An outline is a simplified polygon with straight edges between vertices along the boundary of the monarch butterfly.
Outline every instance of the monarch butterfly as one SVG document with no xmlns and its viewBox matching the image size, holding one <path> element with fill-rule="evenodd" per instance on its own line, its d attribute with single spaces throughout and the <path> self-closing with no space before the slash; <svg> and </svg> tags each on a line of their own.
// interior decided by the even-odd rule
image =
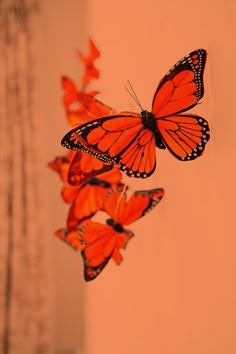
<svg viewBox="0 0 236 354">
<path fill-rule="evenodd" d="M 126 194 L 121 194 L 120 190 L 113 189 L 108 191 L 104 198 L 103 210 L 109 215 L 105 225 L 97 222 L 89 221 L 72 230 L 60 229 L 55 234 L 74 248 L 81 251 L 84 262 L 84 276 L 86 281 L 94 280 L 100 274 L 111 258 L 115 261 L 116 264 L 120 264 L 123 258 L 120 252 L 120 248 L 125 248 L 130 238 L 134 236 L 133 232 L 124 228 L 124 226 L 129 225 L 143 216 L 154 208 L 162 198 L 164 194 L 164 190 L 161 188 L 145 191 L 136 191 L 127 202 L 126 198 Z"/>
<path fill-rule="evenodd" d="M 108 190 L 115 187 L 123 190 L 124 186 L 121 182 L 120 184 L 122 176 L 121 173 L 115 166 L 112 170 L 106 172 L 99 175 L 99 178 L 94 177 L 90 179 L 85 183 L 81 186 L 77 188 L 75 187 L 64 188 L 64 201 L 66 196 L 68 201 L 68 194 L 71 198 L 72 204 L 69 211 L 67 219 L 67 225 L 70 229 L 76 226 L 86 219 L 90 218 L 98 211 L 102 209 L 103 205 L 103 199 Z"/>
<path fill-rule="evenodd" d="M 156 167 L 155 146 L 161 149 L 167 149 L 178 159 L 182 161 L 193 160 L 202 154 L 206 144 L 210 137 L 208 123 L 204 118 L 191 114 L 180 114 L 195 106 L 204 95 L 203 75 L 206 59 L 206 49 L 197 49 L 176 63 L 160 82 L 154 95 L 151 112 L 143 111 L 139 114 L 127 112 L 101 118 L 77 127 L 66 134 L 61 142 L 64 147 L 74 150 L 84 150 L 105 162 L 112 162 L 117 163 L 119 168 L 131 177 L 144 178 L 149 177 L 154 171 Z"/>
</svg>

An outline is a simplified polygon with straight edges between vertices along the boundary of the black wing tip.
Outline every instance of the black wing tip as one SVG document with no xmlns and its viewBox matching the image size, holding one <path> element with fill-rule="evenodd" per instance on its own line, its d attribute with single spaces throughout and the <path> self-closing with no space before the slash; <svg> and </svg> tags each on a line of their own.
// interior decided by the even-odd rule
<svg viewBox="0 0 236 354">
<path fill-rule="evenodd" d="M 165 190 L 164 189 L 160 187 L 161 188 L 156 188 L 149 190 L 139 190 L 134 192 L 134 194 L 143 194 L 148 195 L 152 193 L 158 193 L 162 194 L 161 196 L 162 198 L 165 193 Z"/>
<path fill-rule="evenodd" d="M 98 276 L 103 270 L 108 263 L 111 258 L 111 255 L 105 258 L 105 260 L 99 265 L 95 267 L 89 265 L 88 259 L 86 257 L 85 252 L 83 249 L 81 252 L 82 257 L 84 261 L 84 278 L 86 282 L 93 280 L 98 277 Z"/>
</svg>

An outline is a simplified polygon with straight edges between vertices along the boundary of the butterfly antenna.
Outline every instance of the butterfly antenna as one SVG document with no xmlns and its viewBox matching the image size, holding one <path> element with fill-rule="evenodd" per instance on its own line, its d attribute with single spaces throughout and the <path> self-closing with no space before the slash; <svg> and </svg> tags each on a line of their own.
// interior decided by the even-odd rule
<svg viewBox="0 0 236 354">
<path fill-rule="evenodd" d="M 127 80 L 128 83 L 131 90 L 131 92 L 125 85 L 125 88 L 130 95 L 138 105 L 141 109 L 143 112 L 143 109 L 137 96 L 129 80 Z"/>
<path fill-rule="evenodd" d="M 127 184 L 124 184 L 122 192 L 121 191 L 120 196 L 117 202 L 115 209 L 115 216 L 117 215 L 120 202 L 121 202 L 121 200 L 125 193 L 127 188 Z"/>
</svg>

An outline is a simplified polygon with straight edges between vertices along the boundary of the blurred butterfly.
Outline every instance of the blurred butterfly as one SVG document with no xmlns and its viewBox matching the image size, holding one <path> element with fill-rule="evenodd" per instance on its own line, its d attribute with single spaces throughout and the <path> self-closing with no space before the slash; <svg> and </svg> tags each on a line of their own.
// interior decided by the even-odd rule
<svg viewBox="0 0 236 354">
<path fill-rule="evenodd" d="M 89 100 L 99 92 L 93 91 L 85 93 L 78 89 L 76 85 L 72 80 L 67 77 L 63 76 L 61 80 L 63 91 L 64 89 L 63 96 L 63 104 L 65 108 L 67 119 L 70 125 L 75 126 L 82 124 L 91 120 L 99 116 L 93 116 L 89 110 L 84 107 L 83 101 L 86 99 L 86 103 Z M 90 98 L 85 98 L 88 96 Z M 96 104 L 94 100 L 94 105 Z"/>
<path fill-rule="evenodd" d="M 104 196 L 110 188 L 115 188 L 124 189 L 124 186 L 121 182 L 122 175 L 120 171 L 115 166 L 112 170 L 108 171 L 90 179 L 80 187 L 72 187 L 70 186 L 64 187 L 64 191 L 63 194 L 67 201 L 69 200 L 69 195 L 72 203 L 68 215 L 67 220 L 67 224 L 68 228 L 72 228 L 76 226 L 86 219 L 90 218 L 98 211 L 102 209 Z"/>
<path fill-rule="evenodd" d="M 167 148 L 176 158 L 182 161 L 193 160 L 202 154 L 206 144 L 210 137 L 208 124 L 206 120 L 198 115 L 188 114 L 180 114 L 195 106 L 204 95 L 203 75 L 206 59 L 206 51 L 202 49 L 197 49 L 179 61 L 164 77 L 158 86 L 153 99 L 151 112 L 142 110 L 141 114 L 127 112 L 101 118 L 82 125 L 70 131 L 62 140 L 62 145 L 69 149 L 86 151 L 102 161 L 117 163 L 119 168 L 131 177 L 146 178 L 154 172 L 156 165 L 155 146 L 161 149 Z"/>
<path fill-rule="evenodd" d="M 109 216 L 105 224 L 90 221 L 72 230 L 62 229 L 57 231 L 56 235 L 62 239 L 74 248 L 81 251 L 84 262 L 84 276 L 86 281 L 94 280 L 100 274 L 111 258 L 119 265 L 123 259 L 119 249 L 125 248 L 131 237 L 134 236 L 133 232 L 123 227 L 129 225 L 143 216 L 154 208 L 162 198 L 164 194 L 164 190 L 160 188 L 146 191 L 136 191 L 127 202 L 125 193 L 115 189 L 108 191 L 104 198 L 103 209 Z"/>
<path fill-rule="evenodd" d="M 98 69 L 94 66 L 94 61 L 98 58 L 100 57 L 100 53 L 98 49 L 96 47 L 94 43 L 90 37 L 89 40 L 89 52 L 88 56 L 83 55 L 81 52 L 78 52 L 78 56 L 79 58 L 85 66 L 85 73 L 83 74 L 82 83 L 83 81 L 83 86 L 87 86 L 92 79 L 96 79 L 99 78 L 99 73 Z"/>
</svg>

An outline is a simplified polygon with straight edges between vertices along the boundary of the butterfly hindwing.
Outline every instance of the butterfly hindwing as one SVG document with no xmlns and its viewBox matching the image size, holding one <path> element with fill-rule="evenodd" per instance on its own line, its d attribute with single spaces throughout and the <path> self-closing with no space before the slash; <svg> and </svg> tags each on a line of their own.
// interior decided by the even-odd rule
<svg viewBox="0 0 236 354">
<path fill-rule="evenodd" d="M 167 117 L 164 119 L 158 119 L 158 126 L 163 140 L 166 146 L 171 153 L 178 159 L 184 161 L 194 160 L 202 154 L 204 150 L 205 146 L 208 141 L 210 137 L 209 131 L 209 127 L 207 121 L 203 118 L 199 116 L 195 115 L 190 115 L 183 114 L 179 115 L 174 115 Z"/>
<path fill-rule="evenodd" d="M 81 254 L 84 261 L 84 277 L 86 281 L 90 281 L 95 279 L 98 276 L 108 263 L 111 257 L 111 256 L 108 257 L 104 259 L 101 263 L 96 266 L 91 266 L 86 256 L 86 252 L 82 250 Z"/>
</svg>

